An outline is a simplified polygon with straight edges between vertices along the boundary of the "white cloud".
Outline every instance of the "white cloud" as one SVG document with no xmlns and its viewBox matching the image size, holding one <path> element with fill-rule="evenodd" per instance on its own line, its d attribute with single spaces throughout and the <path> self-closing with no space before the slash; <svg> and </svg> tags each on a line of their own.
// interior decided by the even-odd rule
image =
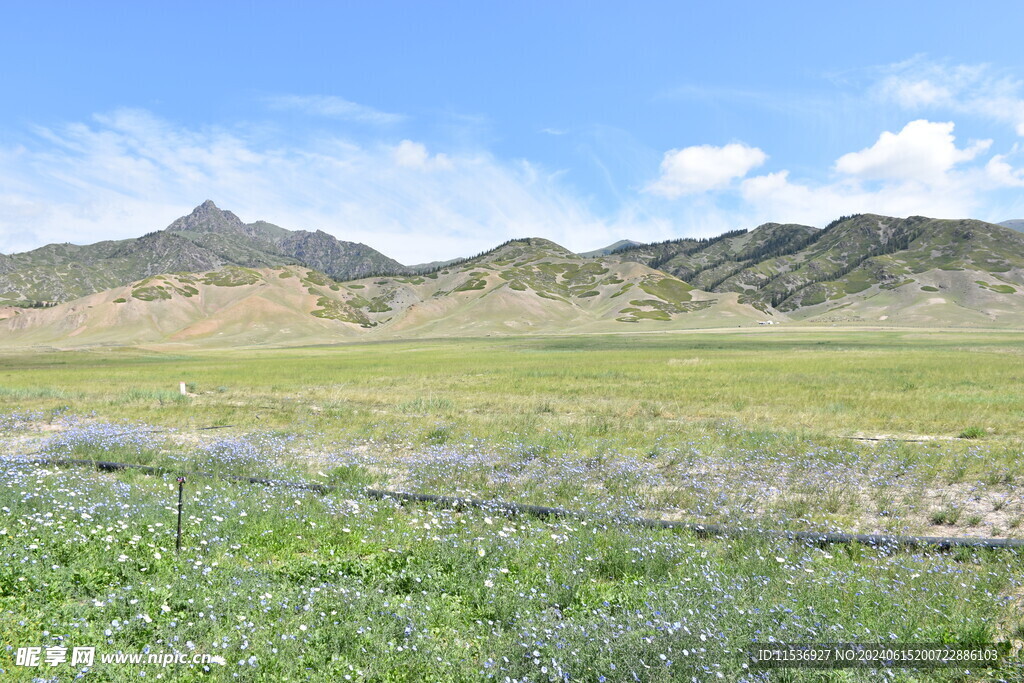
<svg viewBox="0 0 1024 683">
<path fill-rule="evenodd" d="M 916 80 L 902 79 L 895 77 L 889 77 L 884 79 L 880 87 L 884 96 L 897 102 L 905 108 L 911 108 L 948 103 L 952 94 L 948 88 L 935 84 L 927 79 Z"/>
<path fill-rule="evenodd" d="M 371 107 L 346 100 L 337 96 L 315 95 L 308 96 L 296 95 L 282 95 L 266 98 L 270 108 L 282 110 L 297 110 L 310 115 L 321 116 L 381 125 L 398 123 L 406 118 L 402 115 L 379 111 Z"/>
<path fill-rule="evenodd" d="M 998 71 L 989 65 L 950 65 L 932 61 L 920 56 L 885 68 L 887 75 L 880 80 L 875 89 L 882 99 L 895 102 L 906 109 L 942 108 L 953 112 L 977 116 L 1012 125 L 1018 135 L 1024 136 L 1024 82 L 1018 79 Z"/>
<path fill-rule="evenodd" d="M 395 163 L 401 167 L 423 169 L 453 169 L 453 164 L 450 158 L 445 153 L 439 153 L 431 157 L 424 144 L 404 139 L 393 151 Z"/>
<path fill-rule="evenodd" d="M 1004 187 L 1024 187 L 1024 170 L 1016 169 L 1005 160 L 1011 155 L 994 155 L 988 162 L 985 167 L 985 171 L 988 176 L 996 185 Z M 1015 153 L 1018 150 L 1015 148 L 1011 154 Z"/>
<path fill-rule="evenodd" d="M 768 157 L 762 150 L 739 143 L 732 143 L 721 147 L 702 145 L 670 150 L 666 152 L 660 166 L 661 176 L 644 189 L 648 192 L 672 199 L 687 195 L 725 188 L 735 179 L 745 176 L 750 170 L 763 164 Z"/>
<path fill-rule="evenodd" d="M 0 252 L 12 253 L 54 242 L 83 243 L 136 236 L 162 228 L 208 197 L 248 221 L 265 219 L 290 229 L 322 229 L 342 239 L 363 242 L 406 264 L 470 255 L 513 237 L 542 236 L 579 251 L 596 247 L 628 235 L 636 239 L 665 239 L 674 235 L 670 224 L 638 213 L 609 221 L 594 216 L 586 203 L 561 184 L 560 175 L 527 162 L 504 162 L 484 152 L 430 154 L 423 143 L 406 139 L 397 145 L 371 142 L 359 144 L 340 138 L 321 138 L 283 148 L 274 132 L 266 128 L 181 128 L 141 110 L 120 110 L 87 122 L 35 130 L 36 136 L 20 147 L 0 149 Z"/>
<path fill-rule="evenodd" d="M 970 148 L 960 149 L 956 147 L 953 133 L 954 123 L 950 122 L 941 123 L 924 120 L 916 120 L 908 123 L 899 133 L 883 132 L 874 145 L 861 151 L 845 154 L 836 161 L 835 168 L 838 172 L 864 179 L 890 179 L 927 182 L 939 182 L 957 164 L 973 159 L 991 145 L 991 140 L 977 141 Z"/>
<path fill-rule="evenodd" d="M 424 167 L 427 163 L 429 157 L 425 145 L 407 140 L 403 140 L 394 150 L 395 161 L 398 166 L 411 167 Z"/>
<path fill-rule="evenodd" d="M 791 222 L 820 226 L 840 216 L 855 213 L 872 213 L 896 216 L 923 215 L 942 218 L 969 217 L 978 209 L 979 199 L 974 185 L 951 186 L 914 183 L 888 183 L 878 188 L 869 189 L 854 181 L 844 180 L 826 184 L 816 184 L 791 180 L 787 170 L 746 179 L 741 183 L 740 192 L 743 199 L 748 205 L 756 221 Z"/>
<path fill-rule="evenodd" d="M 997 156 L 984 168 L 966 165 L 990 147 L 991 140 L 978 141 L 963 149 L 956 146 L 953 123 L 915 120 L 896 133 L 885 131 L 871 147 L 843 155 L 833 164 L 837 175 L 830 183 L 815 183 L 791 180 L 788 170 L 745 179 L 740 186 L 740 195 L 756 214 L 774 221 L 790 221 L 821 225 L 838 216 L 853 213 L 872 213 L 897 216 L 922 215 L 937 217 L 969 217 L 977 214 L 986 193 L 1014 183 L 1021 175 Z"/>
</svg>

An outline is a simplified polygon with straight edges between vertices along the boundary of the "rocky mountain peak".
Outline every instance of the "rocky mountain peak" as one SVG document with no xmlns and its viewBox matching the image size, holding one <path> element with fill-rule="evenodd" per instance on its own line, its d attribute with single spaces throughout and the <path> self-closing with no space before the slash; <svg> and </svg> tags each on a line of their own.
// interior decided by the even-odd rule
<svg viewBox="0 0 1024 683">
<path fill-rule="evenodd" d="M 166 230 L 174 232 L 183 231 L 206 233 L 246 233 L 246 226 L 236 215 L 229 211 L 224 211 L 217 207 L 213 201 L 208 199 L 198 206 L 188 215 L 175 220 Z"/>
</svg>

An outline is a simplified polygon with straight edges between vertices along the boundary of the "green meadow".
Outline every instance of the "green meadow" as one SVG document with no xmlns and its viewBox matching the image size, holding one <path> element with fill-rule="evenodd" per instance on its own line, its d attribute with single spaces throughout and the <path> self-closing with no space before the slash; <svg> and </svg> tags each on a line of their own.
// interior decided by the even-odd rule
<svg viewBox="0 0 1024 683">
<path fill-rule="evenodd" d="M 1016 333 L 816 331 L 803 331 L 499 338 L 381 342 L 310 348 L 169 353 L 118 350 L 0 355 L 0 396 L 22 408 L 51 409 L 58 406 L 173 426 L 231 423 L 240 426 L 309 427 L 332 434 L 375 433 L 393 423 L 411 431 L 404 439 L 441 421 L 461 436 L 501 440 L 507 431 L 570 429 L 593 450 L 607 443 L 645 448 L 666 434 L 686 432 L 708 421 L 732 421 L 744 428 L 820 437 L 885 434 L 955 437 L 966 428 L 979 427 L 989 438 L 1012 441 L 1024 435 L 1024 335 Z M 178 381 L 187 381 L 191 398 L 178 399 Z"/>
<path fill-rule="evenodd" d="M 795 328 L 731 332 L 442 339 L 280 349 L 192 350 L 104 349 L 0 355 L 0 438 L 6 469 L 0 489 L 0 632 L 7 647 L 0 668 L 11 680 L 129 679 L 370 681 L 1017 680 L 1024 629 L 1024 556 L 1014 551 L 879 548 L 857 545 L 823 547 L 741 533 L 704 540 L 685 532 L 644 529 L 617 521 L 623 515 L 725 524 L 738 530 L 800 530 L 1022 538 L 1024 514 L 1024 334 L 1014 332 L 888 331 Z M 870 669 L 761 671 L 750 668 L 746 648 L 772 641 L 1004 644 L 1011 652 L 997 669 Z M 185 485 L 183 551 L 175 554 L 175 478 L 35 465 L 37 457 L 112 460 L 165 466 L 171 472 L 199 471 L 333 484 L 328 494 L 191 477 Z M 200 653 L 219 657 L 213 664 L 17 665 L 17 647 L 95 646 L 97 653 Z M 574 519 L 514 517 L 494 508 L 454 510 L 365 498 L 364 487 L 563 506 L 586 514 Z"/>
</svg>

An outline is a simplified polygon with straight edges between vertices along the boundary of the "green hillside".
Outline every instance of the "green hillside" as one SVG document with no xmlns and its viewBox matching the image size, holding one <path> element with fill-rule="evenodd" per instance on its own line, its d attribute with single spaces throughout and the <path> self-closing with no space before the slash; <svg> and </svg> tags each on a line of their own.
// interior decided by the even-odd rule
<svg viewBox="0 0 1024 683">
<path fill-rule="evenodd" d="M 756 309 L 738 302 L 736 295 L 710 296 L 675 278 L 635 263 L 582 258 L 543 238 L 511 241 L 480 256 L 422 275 L 389 275 L 339 282 L 318 271 L 296 265 L 261 268 L 228 266 L 198 274 L 183 273 L 156 275 L 50 308 L 36 309 L 0 308 L 0 340 L 8 345 L 64 348 L 91 345 L 173 343 L 232 345 L 323 343 L 354 337 L 450 336 L 541 332 L 681 329 L 751 324 L 762 316 Z"/>
<path fill-rule="evenodd" d="M 29 252 L 0 256 L 0 305 L 30 306 L 67 301 L 162 273 L 183 272 L 202 272 L 230 265 L 249 267 L 270 267 L 296 264 L 307 265 L 339 279 L 350 279 L 381 271 L 404 272 L 404 266 L 363 244 L 341 241 L 321 231 L 290 231 L 262 221 L 246 225 L 230 211 L 223 211 L 207 200 L 188 215 L 178 219 L 164 230 L 147 234 L 140 238 L 102 242 L 90 245 L 51 244 Z"/>
<path fill-rule="evenodd" d="M 740 300 L 768 313 L 774 309 L 802 319 L 842 310 L 828 320 L 900 320 L 899 315 L 887 315 L 882 303 L 888 301 L 899 310 L 950 302 L 935 293 L 949 291 L 956 308 L 933 308 L 931 314 L 911 317 L 915 323 L 1011 322 L 1024 319 L 1024 298 L 1016 296 L 1024 283 L 1024 235 L 1004 227 L 973 220 L 943 220 L 916 216 L 904 219 L 867 214 L 841 218 L 821 230 L 806 226 L 766 224 L 748 233 L 737 233 L 698 243 L 692 240 L 639 247 L 618 253 L 617 257 L 660 267 L 705 290 L 718 293 L 737 292 Z"/>
<path fill-rule="evenodd" d="M 383 325 L 395 332 L 428 331 L 445 335 L 467 330 L 513 332 L 586 328 L 658 323 L 688 327 L 707 327 L 731 320 L 749 321 L 760 315 L 752 307 L 735 304 L 735 297 L 711 297 L 674 277 L 638 264 L 578 256 L 548 240 L 533 238 L 509 242 L 476 258 L 420 276 L 372 278 L 344 284 L 344 288 L 355 295 L 347 301 L 358 308 L 373 325 Z"/>
</svg>

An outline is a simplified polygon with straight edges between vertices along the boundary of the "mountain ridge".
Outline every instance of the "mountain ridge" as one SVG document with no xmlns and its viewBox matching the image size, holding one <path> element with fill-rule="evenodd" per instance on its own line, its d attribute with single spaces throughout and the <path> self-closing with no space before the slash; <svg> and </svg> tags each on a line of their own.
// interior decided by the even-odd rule
<svg viewBox="0 0 1024 683">
<path fill-rule="evenodd" d="M 0 256 L 0 304 L 30 306 L 66 301 L 161 273 L 184 272 L 203 272 L 224 266 L 263 267 L 298 264 L 307 265 L 339 279 L 353 279 L 379 271 L 408 272 L 405 266 L 364 244 L 340 240 L 322 231 L 288 230 L 264 221 L 245 224 L 234 213 L 218 208 L 212 200 L 206 200 L 190 213 L 177 219 L 164 229 L 148 233 L 138 238 L 99 242 L 87 245 L 51 244 L 23 253 Z"/>
<path fill-rule="evenodd" d="M 758 308 L 769 307 L 792 313 L 869 290 L 873 293 L 908 285 L 930 271 L 969 271 L 978 274 L 972 282 L 992 292 L 1010 294 L 1017 284 L 1024 286 L 1024 235 L 1004 227 L 969 219 L 934 219 L 918 216 L 895 218 L 866 213 L 840 218 L 821 229 L 793 224 L 767 223 L 751 231 L 737 231 L 702 242 L 682 240 L 636 247 L 611 255 L 658 267 L 702 289 L 715 293 L 738 292 L 741 300 Z M 995 286 L 980 285 L 994 279 L 1007 280 Z M 920 286 L 930 287 L 931 274 Z"/>
<path fill-rule="evenodd" d="M 710 296 L 671 276 L 635 263 L 611 263 L 581 257 L 541 237 L 512 240 L 456 266 L 423 275 L 392 275 L 337 282 L 322 273 L 297 264 L 256 269 L 230 265 L 204 273 L 158 275 L 46 309 L 0 310 L 0 340 L 8 345 L 68 348 L 118 344 L 201 344 L 238 345 L 321 343 L 363 337 L 382 338 L 578 331 L 611 331 L 631 329 L 680 329 L 750 323 L 763 316 L 755 308 L 738 303 L 736 295 Z"/>
<path fill-rule="evenodd" d="M 604 247 L 585 252 L 579 252 L 579 256 L 590 258 L 608 255 L 620 250 L 635 246 L 641 246 L 643 243 L 627 239 L 622 239 Z"/>
</svg>

